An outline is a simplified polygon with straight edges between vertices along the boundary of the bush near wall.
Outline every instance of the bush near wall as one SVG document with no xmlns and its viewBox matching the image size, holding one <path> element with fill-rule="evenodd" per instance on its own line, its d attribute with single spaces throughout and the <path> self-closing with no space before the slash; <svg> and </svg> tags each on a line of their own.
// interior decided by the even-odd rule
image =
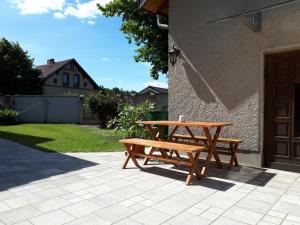
<svg viewBox="0 0 300 225">
<path fill-rule="evenodd" d="M 8 125 L 15 124 L 17 122 L 17 118 L 19 114 L 18 112 L 9 108 L 5 107 L 1 107 L 0 110 L 0 125 Z"/>
</svg>

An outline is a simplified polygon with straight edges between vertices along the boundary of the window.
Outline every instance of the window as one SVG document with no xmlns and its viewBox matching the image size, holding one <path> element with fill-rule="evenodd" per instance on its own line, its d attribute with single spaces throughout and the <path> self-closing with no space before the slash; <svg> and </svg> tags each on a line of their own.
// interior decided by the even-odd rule
<svg viewBox="0 0 300 225">
<path fill-rule="evenodd" d="M 79 88 L 80 84 L 79 77 L 79 75 L 75 74 L 73 77 L 73 86 L 77 88 Z"/>
<path fill-rule="evenodd" d="M 57 78 L 54 78 L 53 81 L 54 84 L 57 84 Z"/>
<path fill-rule="evenodd" d="M 84 82 L 84 87 L 87 87 L 87 82 Z"/>
<path fill-rule="evenodd" d="M 64 73 L 63 76 L 63 86 L 69 86 L 69 74 L 68 73 Z"/>
</svg>

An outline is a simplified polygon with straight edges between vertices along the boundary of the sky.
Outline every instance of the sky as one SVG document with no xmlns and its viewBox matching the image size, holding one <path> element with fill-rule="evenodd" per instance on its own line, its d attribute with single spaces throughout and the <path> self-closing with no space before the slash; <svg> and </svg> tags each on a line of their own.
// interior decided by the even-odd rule
<svg viewBox="0 0 300 225">
<path fill-rule="evenodd" d="M 39 65 L 46 64 L 47 59 L 53 58 L 57 61 L 73 58 L 75 58 L 79 63 L 98 84 L 108 88 L 117 87 L 127 90 L 132 90 L 139 91 L 149 85 L 161 87 L 167 87 L 167 79 L 165 75 L 160 75 L 160 79 L 156 81 L 150 77 L 150 64 L 146 63 L 136 63 L 133 58 L 136 47 L 134 44 L 128 44 L 128 41 L 120 30 L 121 22 L 121 18 L 105 18 L 96 7 L 96 3 L 103 5 L 107 4 L 110 0 L 0 0 L 0 38 L 4 37 L 10 41 L 18 42 L 23 49 L 28 51 L 29 55 L 34 59 L 34 64 Z"/>
</svg>

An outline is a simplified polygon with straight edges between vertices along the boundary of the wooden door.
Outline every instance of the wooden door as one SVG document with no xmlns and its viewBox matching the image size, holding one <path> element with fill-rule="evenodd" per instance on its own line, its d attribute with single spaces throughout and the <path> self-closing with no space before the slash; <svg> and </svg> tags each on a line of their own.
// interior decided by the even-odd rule
<svg viewBox="0 0 300 225">
<path fill-rule="evenodd" d="M 264 153 L 266 166 L 290 170 L 296 170 L 300 169 L 300 51 L 295 51 L 291 52 L 268 55 L 265 58 L 265 112 Z"/>
</svg>

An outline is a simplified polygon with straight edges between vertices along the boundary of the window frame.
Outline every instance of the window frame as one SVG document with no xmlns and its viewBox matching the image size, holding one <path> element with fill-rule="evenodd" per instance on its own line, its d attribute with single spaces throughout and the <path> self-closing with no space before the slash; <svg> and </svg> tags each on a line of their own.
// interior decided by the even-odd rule
<svg viewBox="0 0 300 225">
<path fill-rule="evenodd" d="M 79 74 L 74 74 L 73 77 L 73 87 L 78 88 L 80 87 L 80 78 Z M 77 83 L 75 83 L 75 79 L 77 76 Z"/>
<path fill-rule="evenodd" d="M 69 75 L 70 77 L 69 73 L 65 72 L 63 74 L 63 86 L 69 86 L 70 84 L 70 82 Z M 67 79 L 67 82 L 65 82 L 65 75 Z"/>
</svg>

